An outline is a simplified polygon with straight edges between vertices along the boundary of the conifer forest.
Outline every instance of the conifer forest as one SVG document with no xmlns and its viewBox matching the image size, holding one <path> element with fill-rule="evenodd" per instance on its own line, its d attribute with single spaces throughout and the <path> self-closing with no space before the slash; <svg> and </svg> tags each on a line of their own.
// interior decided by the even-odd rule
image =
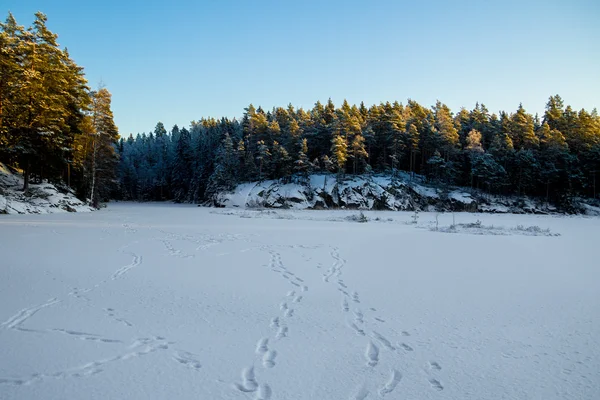
<svg viewBox="0 0 600 400">
<path fill-rule="evenodd" d="M 388 102 L 373 105 L 325 102 L 317 101 L 311 109 L 296 108 L 292 104 L 267 110 L 250 104 L 239 118 L 202 118 L 185 127 L 174 126 L 169 130 L 160 122 L 149 132 L 119 136 L 111 109 L 111 95 L 107 88 L 90 89 L 83 70 L 57 42 L 57 35 L 47 29 L 45 15 L 37 12 L 34 24 L 29 29 L 19 25 L 11 14 L 0 27 L 0 162 L 21 168 L 25 177 L 24 191 L 30 180 L 64 182 L 93 204 L 113 198 L 138 201 L 161 200 L 203 203 L 219 191 L 232 189 L 237 183 L 270 179 L 292 180 L 304 178 L 312 173 L 333 173 L 341 180 L 346 175 L 408 172 L 437 185 L 470 187 L 494 194 L 539 196 L 555 204 L 567 204 L 573 196 L 598 197 L 597 176 L 600 169 L 600 117 L 597 110 L 574 110 L 558 95 L 549 96 L 543 115 L 531 115 L 521 104 L 513 111 L 490 112 L 482 102 L 469 109 L 452 110 L 440 101 L 430 107 L 409 99 L 406 103 Z"/>
</svg>

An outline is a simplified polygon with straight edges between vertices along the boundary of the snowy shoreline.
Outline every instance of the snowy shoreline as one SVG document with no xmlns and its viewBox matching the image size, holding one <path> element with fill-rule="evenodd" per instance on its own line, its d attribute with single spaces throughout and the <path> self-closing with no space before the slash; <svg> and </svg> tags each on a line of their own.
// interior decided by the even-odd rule
<svg viewBox="0 0 600 400">
<path fill-rule="evenodd" d="M 536 199 L 525 196 L 497 196 L 464 188 L 455 188 L 445 189 L 421 183 L 417 180 L 411 180 L 407 174 L 401 174 L 395 178 L 389 175 L 361 176 L 347 178 L 338 182 L 335 175 L 315 174 L 302 181 L 287 183 L 275 180 L 239 184 L 234 190 L 220 192 L 214 197 L 213 205 L 217 207 L 253 209 L 340 209 L 443 212 L 448 211 L 459 211 L 489 213 L 535 214 L 559 214 L 574 213 L 590 215 L 600 215 L 600 207 L 590 204 L 580 199 L 575 200 L 571 213 L 546 203 L 541 199 Z"/>
<path fill-rule="evenodd" d="M 68 212 L 90 212 L 95 209 L 87 205 L 76 197 L 72 190 L 66 188 L 60 188 L 48 182 L 44 182 L 40 184 L 30 184 L 28 192 L 24 193 L 22 189 L 24 181 L 22 176 L 18 173 L 12 171 L 0 162 L 0 214 L 46 214 Z"/>
</svg>

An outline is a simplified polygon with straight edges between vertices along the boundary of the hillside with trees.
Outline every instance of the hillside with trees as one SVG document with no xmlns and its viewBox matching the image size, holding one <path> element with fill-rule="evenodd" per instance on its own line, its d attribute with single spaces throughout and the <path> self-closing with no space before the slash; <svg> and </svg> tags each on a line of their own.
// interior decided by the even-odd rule
<svg viewBox="0 0 600 400">
<path fill-rule="evenodd" d="M 90 90 L 82 67 L 76 64 L 66 49 L 61 49 L 57 41 L 58 36 L 47 28 L 47 18 L 43 13 L 37 12 L 32 26 L 27 28 L 20 26 L 10 12 L 5 22 L 0 24 L 0 162 L 20 170 L 23 176 L 23 191 L 28 192 L 30 182 L 65 182 L 83 199 L 87 199 L 91 205 L 97 206 L 101 200 L 108 200 L 110 193 L 117 187 L 116 172 L 118 157 L 115 146 L 119 137 L 111 109 L 111 95 L 107 89 Z"/>
<path fill-rule="evenodd" d="M 153 131 L 122 139 L 118 143 L 120 191 L 115 194 L 118 198 L 132 200 L 174 200 L 180 202 L 201 202 L 212 199 L 218 191 L 231 190 L 237 183 L 270 179 L 287 181 L 305 179 L 312 173 L 333 173 L 340 179 L 347 175 L 382 173 L 394 175 L 401 171 L 425 177 L 430 183 L 444 187 L 457 186 L 472 187 L 495 195 L 524 195 L 541 197 L 554 204 L 567 205 L 574 196 L 597 197 L 596 176 L 600 168 L 600 118 L 597 111 L 574 110 L 557 95 L 549 98 L 544 116 L 530 115 L 520 104 L 515 112 L 490 113 L 486 106 L 478 103 L 471 111 L 464 108 L 455 113 L 439 101 L 430 108 L 411 100 L 405 104 L 389 102 L 371 106 L 343 104 L 337 108 L 331 100 L 324 104 L 317 102 L 311 110 L 297 109 L 292 105 L 266 110 L 249 105 L 240 120 L 223 118 L 193 121 L 188 129 L 174 126 L 169 133 L 160 121 Z"/>
</svg>

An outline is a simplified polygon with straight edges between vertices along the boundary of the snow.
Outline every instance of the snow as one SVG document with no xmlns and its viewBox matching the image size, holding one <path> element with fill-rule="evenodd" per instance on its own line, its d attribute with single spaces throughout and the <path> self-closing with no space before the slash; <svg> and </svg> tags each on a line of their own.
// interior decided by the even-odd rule
<svg viewBox="0 0 600 400">
<path fill-rule="evenodd" d="M 453 191 L 449 193 L 448 197 L 461 203 L 469 204 L 473 202 L 474 202 L 470 194 L 464 192 L 458 191 Z"/>
<path fill-rule="evenodd" d="M 22 193 L 22 189 L 24 181 L 20 174 L 11 172 L 12 171 L 0 162 L 0 214 L 41 214 L 71 212 L 89 212 L 94 210 L 80 200 L 69 190 L 60 190 L 55 186 L 47 182 L 39 184 L 29 184 L 29 194 Z"/>
<path fill-rule="evenodd" d="M 10 215 L 0 217 L 0 398 L 5 399 L 301 399 L 600 399 L 600 299 L 598 292 L 599 271 L 594 246 L 600 226 L 600 218 L 501 214 L 419 213 L 413 225 L 414 212 L 362 211 L 368 222 L 360 223 L 347 219 L 360 211 L 209 209 L 186 205 L 117 203 L 92 214 Z M 444 233 L 450 225 L 462 227 L 460 231 Z M 502 236 L 485 229 L 494 226 Z"/>
</svg>

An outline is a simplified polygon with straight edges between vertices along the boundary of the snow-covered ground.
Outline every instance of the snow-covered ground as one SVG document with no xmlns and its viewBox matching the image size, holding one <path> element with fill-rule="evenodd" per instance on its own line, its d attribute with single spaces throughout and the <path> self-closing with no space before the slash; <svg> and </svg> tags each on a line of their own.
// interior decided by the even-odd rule
<svg viewBox="0 0 600 400">
<path fill-rule="evenodd" d="M 214 205 L 232 208 L 258 208 L 303 210 L 308 209 L 347 209 L 409 211 L 467 211 L 471 212 L 555 214 L 561 212 L 576 213 L 595 216 L 600 216 L 600 201 L 591 199 L 573 198 L 571 206 L 559 209 L 540 198 L 532 198 L 525 196 L 496 196 L 474 189 L 461 187 L 445 188 L 425 182 L 425 178 L 417 175 L 413 177 L 401 171 L 395 178 L 390 175 L 372 175 L 348 176 L 338 182 L 335 175 L 327 174 L 314 174 L 305 179 L 294 177 L 292 182 L 285 182 L 281 180 L 270 180 L 238 184 L 233 190 L 218 192 L 212 200 Z"/>
<path fill-rule="evenodd" d="M 72 191 L 66 188 L 61 190 L 51 183 L 45 182 L 38 184 L 30 184 L 28 193 L 23 193 L 22 189 L 24 182 L 22 175 L 12 171 L 4 164 L 0 163 L 0 214 L 40 214 L 74 212 L 88 212 L 93 211 L 93 208 L 87 205 L 76 197 Z"/>
<path fill-rule="evenodd" d="M 365 212 L 363 218 L 355 211 L 261 211 L 209 209 L 184 205 L 119 203 L 92 214 L 7 215 L 0 218 L 0 399 L 354 399 L 600 399 L 600 271 L 596 249 L 600 218 L 482 214 L 417 214 L 406 212 Z"/>
</svg>

